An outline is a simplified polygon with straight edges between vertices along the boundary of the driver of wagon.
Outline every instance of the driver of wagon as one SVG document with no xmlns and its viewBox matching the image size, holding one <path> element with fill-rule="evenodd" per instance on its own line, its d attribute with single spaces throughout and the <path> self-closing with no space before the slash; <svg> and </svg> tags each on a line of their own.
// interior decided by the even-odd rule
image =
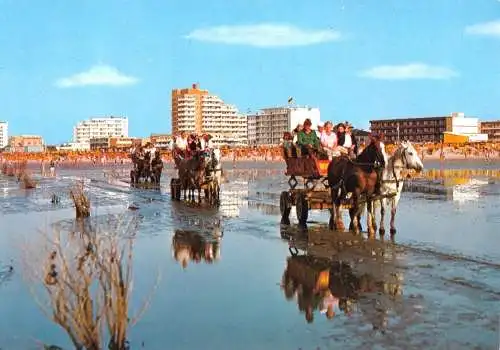
<svg viewBox="0 0 500 350">
<path fill-rule="evenodd" d="M 310 119 L 305 119 L 303 126 L 303 130 L 298 133 L 297 143 L 302 149 L 303 153 L 308 154 L 310 150 L 318 148 L 320 142 L 316 132 L 312 130 L 312 123 Z"/>
<path fill-rule="evenodd" d="M 213 149 L 213 147 L 212 136 L 208 134 L 204 134 L 201 140 L 200 141 L 201 145 L 201 149 L 205 151 Z"/>
</svg>

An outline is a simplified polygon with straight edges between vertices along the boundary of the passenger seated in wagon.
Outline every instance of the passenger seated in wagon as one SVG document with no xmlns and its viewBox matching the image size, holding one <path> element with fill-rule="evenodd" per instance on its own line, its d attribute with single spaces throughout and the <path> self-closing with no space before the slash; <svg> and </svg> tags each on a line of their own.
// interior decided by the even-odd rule
<svg viewBox="0 0 500 350">
<path fill-rule="evenodd" d="M 310 119 L 305 119 L 303 126 L 303 130 L 299 132 L 297 138 L 297 142 L 303 155 L 313 155 L 315 150 L 316 151 L 319 149 L 320 141 L 315 131 L 311 129 L 312 123 Z"/>
<path fill-rule="evenodd" d="M 327 155 L 329 160 L 331 161 L 333 157 L 339 156 L 341 154 L 337 148 L 338 144 L 337 143 L 337 136 L 335 132 L 333 132 L 333 126 L 332 122 L 328 121 L 324 125 L 324 129 L 320 137 L 320 143 L 323 150 Z"/>
</svg>

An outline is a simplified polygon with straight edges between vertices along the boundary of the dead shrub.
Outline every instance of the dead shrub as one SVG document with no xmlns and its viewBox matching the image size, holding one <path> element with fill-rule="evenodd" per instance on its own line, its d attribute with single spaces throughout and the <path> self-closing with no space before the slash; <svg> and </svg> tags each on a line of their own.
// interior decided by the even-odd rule
<svg viewBox="0 0 500 350">
<path fill-rule="evenodd" d="M 76 214 L 77 219 L 85 218 L 90 216 L 90 202 L 84 191 L 83 182 L 80 182 L 70 190 L 70 196 L 75 206 Z"/>
<path fill-rule="evenodd" d="M 133 280 L 133 251 L 138 217 L 134 216 L 126 225 L 109 225 L 108 229 L 100 227 L 92 229 L 89 221 L 77 221 L 74 229 L 69 233 L 60 228 L 54 228 L 52 234 L 41 234 L 42 242 L 33 242 L 32 237 L 24 249 L 25 276 L 29 284 L 33 297 L 47 317 L 64 329 L 76 349 L 98 350 L 106 348 L 112 350 L 122 350 L 129 349 L 127 335 L 129 328 L 136 323 L 149 304 L 148 298 L 135 317 L 129 317 L 129 301 L 131 296 Z"/>
</svg>

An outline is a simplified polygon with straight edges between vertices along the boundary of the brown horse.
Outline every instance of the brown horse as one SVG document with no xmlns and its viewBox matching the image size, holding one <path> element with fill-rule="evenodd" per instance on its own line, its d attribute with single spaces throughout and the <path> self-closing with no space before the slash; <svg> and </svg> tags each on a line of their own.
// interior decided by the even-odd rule
<svg viewBox="0 0 500 350">
<path fill-rule="evenodd" d="M 179 176 L 181 183 L 181 187 L 184 193 L 184 200 L 188 196 L 190 200 L 194 200 L 194 194 L 195 190 L 198 190 L 198 201 L 201 202 L 201 187 L 203 183 L 206 164 L 205 163 L 205 158 L 199 154 L 195 154 L 193 157 L 186 159 L 180 159 L 176 160 L 176 165 L 178 169 Z"/>
<path fill-rule="evenodd" d="M 341 216 L 340 209 L 341 201 L 346 198 L 349 193 L 351 194 L 351 208 L 349 211 L 351 222 L 350 227 L 357 235 L 361 229 L 359 221 L 360 217 L 360 200 L 363 195 L 366 199 L 367 206 L 370 212 L 372 204 L 372 196 L 379 190 L 381 175 L 380 170 L 385 167 L 385 162 L 380 143 L 373 140 L 354 161 L 344 156 L 333 158 L 328 167 L 328 180 L 331 191 L 332 202 L 333 206 L 329 225 L 330 229 L 343 230 L 345 229 Z M 369 236 L 376 234 L 371 226 L 372 220 L 369 216 L 368 221 L 368 226 Z"/>
</svg>

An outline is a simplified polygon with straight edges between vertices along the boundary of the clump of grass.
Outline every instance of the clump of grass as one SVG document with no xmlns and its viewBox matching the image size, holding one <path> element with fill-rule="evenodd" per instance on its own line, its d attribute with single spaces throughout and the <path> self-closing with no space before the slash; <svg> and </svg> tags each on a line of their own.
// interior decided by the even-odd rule
<svg viewBox="0 0 500 350">
<path fill-rule="evenodd" d="M 75 206 L 76 214 L 76 218 L 79 219 L 86 218 L 90 216 L 90 202 L 84 191 L 83 183 L 79 183 L 70 190 L 70 196 Z"/>
<path fill-rule="evenodd" d="M 23 170 L 18 177 L 18 179 L 20 183 L 21 188 L 27 189 L 31 189 L 36 188 L 36 183 L 32 178 L 30 174 L 29 174 L 27 170 Z"/>
<path fill-rule="evenodd" d="M 133 278 L 133 252 L 136 224 L 136 216 L 131 224 L 109 230 L 97 230 L 90 228 L 88 222 L 78 221 L 78 228 L 70 232 L 64 232 L 60 229 L 55 229 L 51 235 L 43 235 L 43 242 L 32 246 L 34 252 L 27 249 L 26 270 L 33 287 L 41 285 L 43 290 L 32 288 L 32 293 L 41 308 L 48 317 L 65 331 L 76 349 L 99 350 L 106 348 L 112 350 L 129 350 L 127 335 L 129 328 L 135 324 L 149 303 L 144 304 L 137 316 L 130 318 L 129 313 L 129 302 L 132 290 Z"/>
</svg>

